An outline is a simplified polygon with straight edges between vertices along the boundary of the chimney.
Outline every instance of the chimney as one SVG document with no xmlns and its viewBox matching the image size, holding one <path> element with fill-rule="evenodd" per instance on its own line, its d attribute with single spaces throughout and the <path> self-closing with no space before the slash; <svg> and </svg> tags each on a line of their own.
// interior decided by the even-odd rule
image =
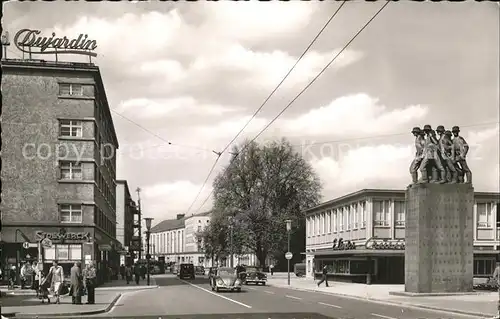
<svg viewBox="0 0 500 319">
<path fill-rule="evenodd" d="M 177 214 L 177 218 L 175 219 L 179 220 L 183 218 L 184 218 L 185 214 Z"/>
</svg>

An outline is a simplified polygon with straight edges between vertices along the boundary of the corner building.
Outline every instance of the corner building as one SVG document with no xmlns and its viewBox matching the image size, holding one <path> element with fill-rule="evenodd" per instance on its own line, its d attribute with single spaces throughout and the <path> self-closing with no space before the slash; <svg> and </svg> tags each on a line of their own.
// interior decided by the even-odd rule
<svg viewBox="0 0 500 319">
<path fill-rule="evenodd" d="M 405 279 L 405 232 L 406 192 L 402 190 L 364 189 L 321 204 L 305 211 L 306 217 L 306 277 L 320 276 L 323 266 L 327 266 L 329 280 L 364 283 L 403 284 Z M 493 273 L 496 261 L 500 256 L 500 193 L 484 192 L 474 192 L 474 236 L 473 240 L 474 256 L 474 278 L 489 277 Z M 339 247 L 338 243 L 341 239 L 344 244 Z"/>
<path fill-rule="evenodd" d="M 44 238 L 51 238 L 53 247 L 43 249 L 44 266 L 48 267 L 55 258 L 59 261 L 68 275 L 72 262 L 81 261 L 83 265 L 94 259 L 96 263 L 100 282 L 109 279 L 109 268 L 118 267 L 120 244 L 116 239 L 116 153 L 118 142 L 99 68 L 93 64 L 87 63 L 52 62 L 40 60 L 2 60 L 2 135 L 3 147 L 1 175 L 2 183 L 2 239 L 3 243 L 2 265 L 12 265 L 18 262 L 38 257 L 37 242 Z M 23 248 L 23 242 L 32 242 L 31 248 Z"/>
</svg>

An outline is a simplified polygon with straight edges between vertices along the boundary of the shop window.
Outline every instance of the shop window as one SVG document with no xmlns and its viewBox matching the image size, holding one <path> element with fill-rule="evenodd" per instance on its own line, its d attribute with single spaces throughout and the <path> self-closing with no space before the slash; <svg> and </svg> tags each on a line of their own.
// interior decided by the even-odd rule
<svg viewBox="0 0 500 319">
<path fill-rule="evenodd" d="M 81 137 L 83 136 L 83 123 L 82 121 L 74 120 L 61 120 L 60 123 L 60 136 Z"/>
<path fill-rule="evenodd" d="M 493 274 L 495 267 L 495 259 L 475 259 L 474 262 L 474 276 L 490 276 Z"/>
<path fill-rule="evenodd" d="M 61 161 L 60 164 L 61 179 L 68 180 L 82 180 L 83 176 L 82 175 L 82 164 L 74 161 Z"/>
<path fill-rule="evenodd" d="M 82 221 L 82 205 L 67 205 L 65 204 L 60 206 L 60 216 L 61 222 L 66 223 L 81 223 Z"/>
<path fill-rule="evenodd" d="M 77 84 L 61 83 L 59 86 L 59 95 L 70 96 L 82 96 L 83 94 L 83 87 L 81 84 Z"/>
<path fill-rule="evenodd" d="M 56 244 L 52 246 L 54 247 L 44 249 L 45 257 L 46 262 L 52 262 L 53 260 L 57 260 L 62 262 L 69 261 L 74 261 L 82 259 L 82 244 Z"/>
</svg>

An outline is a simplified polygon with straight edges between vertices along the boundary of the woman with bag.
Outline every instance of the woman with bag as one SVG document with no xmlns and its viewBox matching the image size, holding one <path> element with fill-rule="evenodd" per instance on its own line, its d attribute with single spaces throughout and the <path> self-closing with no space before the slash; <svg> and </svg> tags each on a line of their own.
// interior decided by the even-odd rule
<svg viewBox="0 0 500 319">
<path fill-rule="evenodd" d="M 53 264 L 54 265 L 50 268 L 49 272 L 52 278 L 51 279 L 51 289 L 54 293 L 54 297 L 56 297 L 56 303 L 59 304 L 60 302 L 60 295 L 61 291 L 64 281 L 64 275 L 62 266 L 58 265 L 58 261 L 54 259 Z"/>
</svg>

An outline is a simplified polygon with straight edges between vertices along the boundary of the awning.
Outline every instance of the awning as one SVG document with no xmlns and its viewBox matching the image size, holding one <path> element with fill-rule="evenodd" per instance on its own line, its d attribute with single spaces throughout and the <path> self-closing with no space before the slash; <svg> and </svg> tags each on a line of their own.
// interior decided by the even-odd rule
<svg viewBox="0 0 500 319">
<path fill-rule="evenodd" d="M 364 249 L 355 249 L 351 250 L 324 250 L 312 252 L 311 253 L 316 256 L 329 256 L 327 255 L 336 256 L 404 256 L 404 250 L 386 250 Z"/>
</svg>

